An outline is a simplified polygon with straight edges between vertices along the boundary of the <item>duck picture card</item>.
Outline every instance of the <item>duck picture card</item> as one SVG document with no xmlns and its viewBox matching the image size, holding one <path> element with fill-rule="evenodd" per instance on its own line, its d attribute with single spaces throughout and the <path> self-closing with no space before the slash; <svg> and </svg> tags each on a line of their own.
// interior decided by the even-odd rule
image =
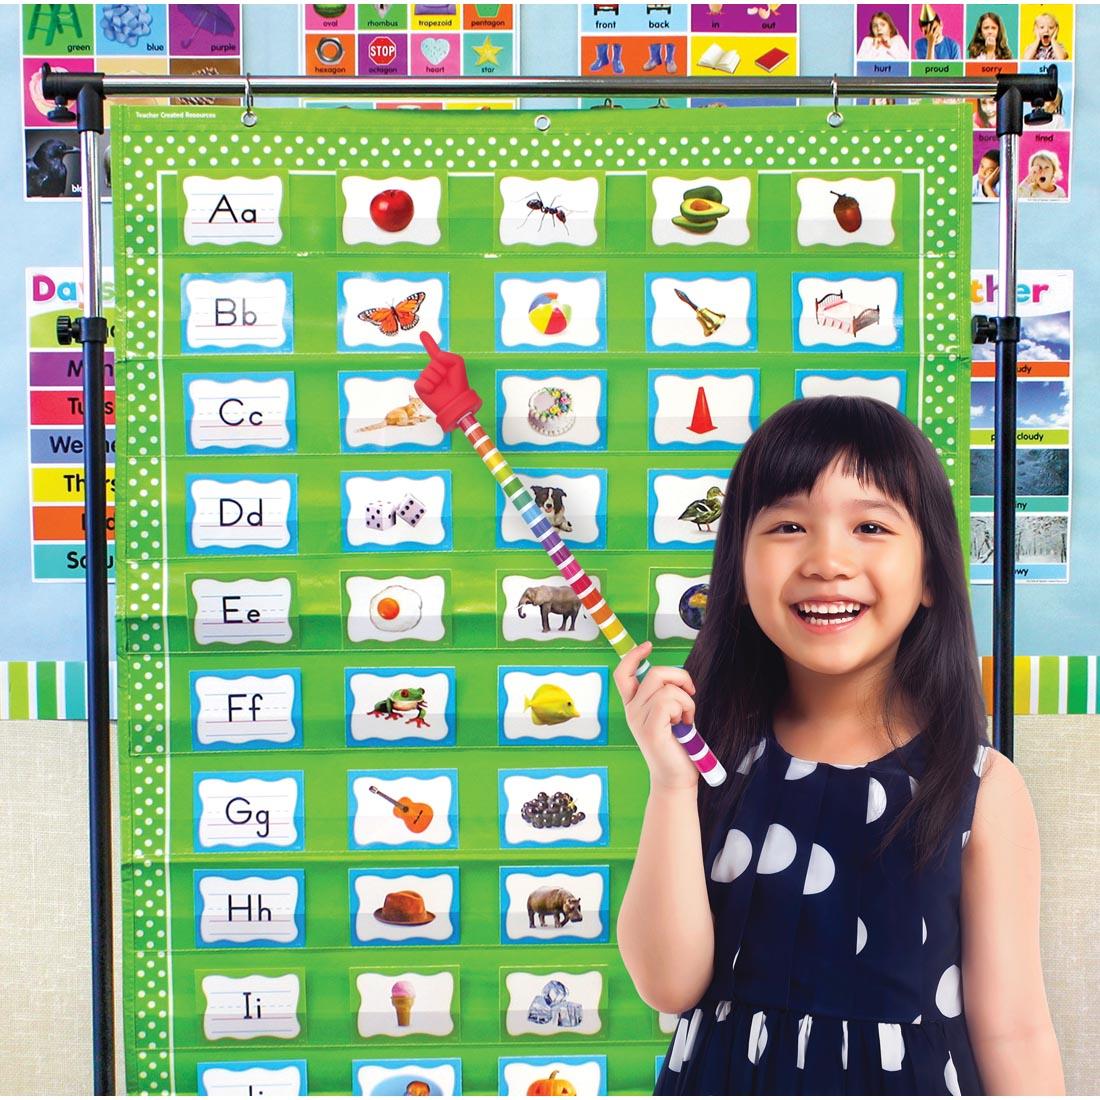
<svg viewBox="0 0 1100 1100">
<path fill-rule="evenodd" d="M 692 549 L 714 545 L 725 497 L 725 492 L 730 473 L 728 467 L 702 471 L 648 470 L 648 544 L 650 548 Z"/>
</svg>

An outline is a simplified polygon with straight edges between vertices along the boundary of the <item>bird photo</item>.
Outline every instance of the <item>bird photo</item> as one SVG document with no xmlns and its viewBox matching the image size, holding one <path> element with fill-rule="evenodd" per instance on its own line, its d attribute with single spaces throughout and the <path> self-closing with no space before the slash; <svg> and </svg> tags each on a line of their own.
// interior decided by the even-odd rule
<svg viewBox="0 0 1100 1100">
<path fill-rule="evenodd" d="M 27 156 L 26 160 L 27 188 L 27 198 L 66 197 L 79 194 L 79 148 L 57 137 L 54 130 L 28 130 L 26 134 Z"/>
</svg>

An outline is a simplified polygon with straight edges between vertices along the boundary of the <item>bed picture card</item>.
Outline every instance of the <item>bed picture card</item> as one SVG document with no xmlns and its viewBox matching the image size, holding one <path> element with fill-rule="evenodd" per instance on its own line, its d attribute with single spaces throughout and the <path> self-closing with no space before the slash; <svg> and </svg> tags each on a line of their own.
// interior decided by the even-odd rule
<svg viewBox="0 0 1100 1100">
<path fill-rule="evenodd" d="M 792 276 L 794 332 L 794 351 L 842 352 L 848 349 L 860 350 L 901 351 L 904 345 L 902 285 L 902 273 L 881 274 L 874 273 L 858 276 L 820 276 L 796 272 Z"/>
</svg>

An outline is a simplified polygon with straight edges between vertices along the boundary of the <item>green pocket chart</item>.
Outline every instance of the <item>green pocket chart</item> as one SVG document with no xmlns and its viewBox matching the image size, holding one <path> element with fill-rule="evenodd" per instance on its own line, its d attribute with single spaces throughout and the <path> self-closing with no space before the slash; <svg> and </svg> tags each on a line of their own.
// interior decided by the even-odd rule
<svg viewBox="0 0 1100 1100">
<path fill-rule="evenodd" d="M 236 108 L 114 108 L 118 301 L 118 588 L 127 1084 L 135 1092 L 529 1095 L 570 1084 L 579 1094 L 647 1093 L 676 1023 L 640 1000 L 618 955 L 614 927 L 640 829 L 648 781 L 609 673 L 618 661 L 460 431 L 446 436 L 413 392 L 425 331 L 465 357 L 484 426 L 636 640 L 653 639 L 658 664 L 682 664 L 703 617 L 716 524 L 730 467 L 754 427 L 788 400 L 832 392 L 868 393 L 898 405 L 933 440 L 952 480 L 961 527 L 968 517 L 970 117 L 963 104 L 852 108 L 833 130 L 822 107 L 555 113 L 541 130 L 533 113 L 264 110 L 248 129 Z"/>
</svg>

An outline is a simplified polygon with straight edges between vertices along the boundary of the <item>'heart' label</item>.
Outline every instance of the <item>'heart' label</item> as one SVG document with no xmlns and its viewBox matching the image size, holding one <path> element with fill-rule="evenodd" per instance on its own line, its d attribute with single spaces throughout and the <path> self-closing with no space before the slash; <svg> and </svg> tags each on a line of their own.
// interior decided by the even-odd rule
<svg viewBox="0 0 1100 1100">
<path fill-rule="evenodd" d="M 441 65 L 450 53 L 451 45 L 447 39 L 437 38 L 424 38 L 420 44 L 421 53 L 428 62 L 435 67 Z"/>
</svg>

